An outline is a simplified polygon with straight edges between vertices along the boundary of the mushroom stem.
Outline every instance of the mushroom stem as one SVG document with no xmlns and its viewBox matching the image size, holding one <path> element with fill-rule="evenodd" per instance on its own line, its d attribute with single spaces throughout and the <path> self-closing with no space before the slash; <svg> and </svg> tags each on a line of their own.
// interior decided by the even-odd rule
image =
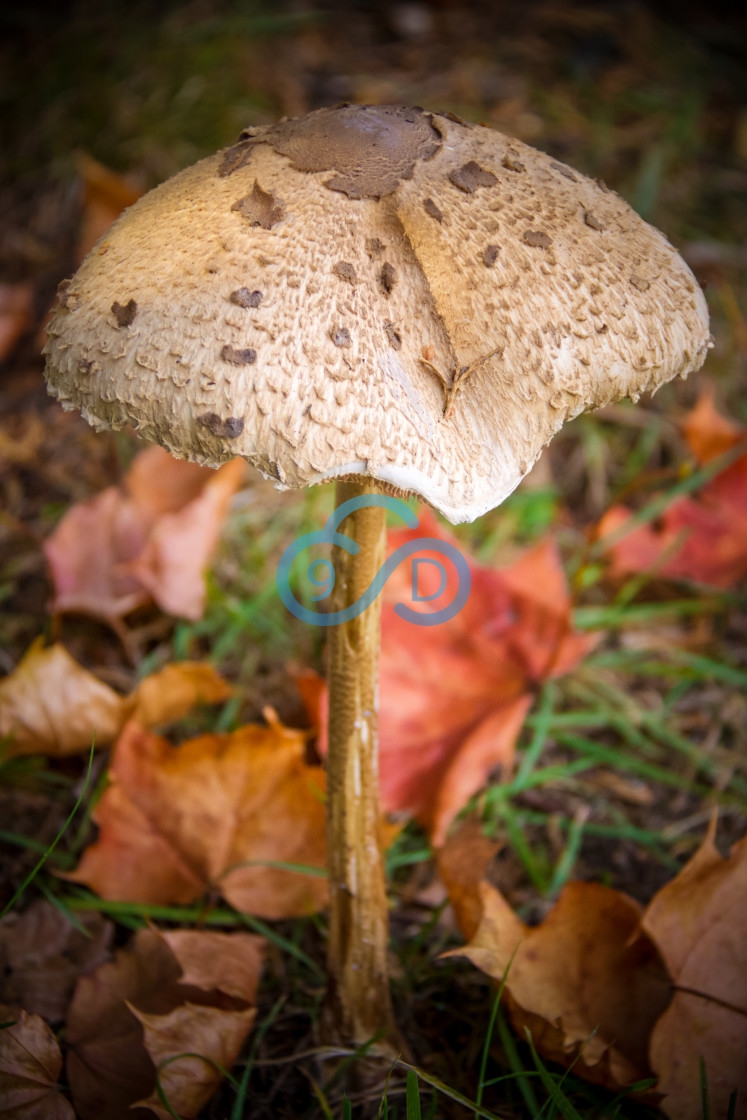
<svg viewBox="0 0 747 1120">
<path fill-rule="evenodd" d="M 382 854 L 378 775 L 378 672 L 381 604 L 377 598 L 361 615 L 330 629 L 328 651 L 329 719 L 327 771 L 327 818 L 330 915 L 328 958 L 332 1028 L 337 1039 L 360 1045 L 379 1035 L 379 1050 L 396 1039 L 387 968 L 388 917 Z M 337 567 L 334 610 L 344 609 L 361 598 L 386 557 L 386 510 L 366 505 L 347 516 L 342 530 L 361 546 L 355 556 L 342 551 Z M 374 481 L 338 482 L 336 496 L 338 505 L 350 499 L 379 492 Z"/>
</svg>

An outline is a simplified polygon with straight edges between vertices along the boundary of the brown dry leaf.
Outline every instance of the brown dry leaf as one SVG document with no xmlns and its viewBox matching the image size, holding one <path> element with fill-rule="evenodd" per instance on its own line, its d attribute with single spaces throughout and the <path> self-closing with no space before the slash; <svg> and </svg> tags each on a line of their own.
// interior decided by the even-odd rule
<svg viewBox="0 0 747 1120">
<path fill-rule="evenodd" d="M 41 638 L 33 643 L 16 670 L 0 682 L 0 738 L 5 756 L 35 753 L 62 756 L 106 745 L 115 739 L 133 713 L 146 726 L 160 725 L 179 719 L 199 703 L 221 703 L 231 695 L 231 688 L 209 664 L 200 662 L 176 662 L 144 679 L 131 696 L 124 698 L 79 665 L 60 643 L 45 649 Z"/>
<path fill-rule="evenodd" d="M 99 968 L 94 974 L 79 981 L 68 1018 L 69 1052 L 67 1070 L 76 1108 L 81 1120 L 124 1120 L 151 1115 L 131 1105 L 149 1098 L 155 1088 L 157 1064 L 173 1053 L 195 1052 L 204 1054 L 207 1061 L 192 1060 L 188 1078 L 175 1075 L 180 1096 L 169 1096 L 187 1110 L 193 1101 L 205 1102 L 221 1078 L 211 1060 L 230 1066 L 253 1022 L 254 1009 L 246 1006 L 254 1000 L 261 967 L 264 941 L 251 935 L 185 931 L 163 935 L 153 930 L 138 930 L 130 948 L 118 952 L 114 961 Z M 175 1061 L 163 1070 L 162 1085 L 170 1087 L 171 1066 L 184 1073 L 184 1063 Z"/>
<path fill-rule="evenodd" d="M 76 249 L 76 258 L 79 264 L 94 245 L 125 208 L 133 204 L 143 193 L 142 187 L 132 179 L 116 173 L 102 164 L 86 153 L 80 151 L 76 156 L 76 165 L 84 186 L 84 207 L 83 222 Z"/>
<path fill-rule="evenodd" d="M 707 463 L 737 444 L 744 435 L 744 431 L 739 425 L 720 414 L 715 406 L 715 387 L 708 382 L 700 393 L 695 406 L 685 417 L 679 425 L 691 450 L 700 464 Z"/>
<path fill-rule="evenodd" d="M 540 1054 L 565 1066 L 573 1065 L 574 1073 L 615 1090 L 650 1076 L 647 1054 L 650 1032 L 670 999 L 670 982 L 653 943 L 639 928 L 642 907 L 624 894 L 595 883 L 575 882 L 568 884 L 541 926 L 530 928 L 521 921 L 498 891 L 484 883 L 478 888 L 483 910 L 481 925 L 468 945 L 449 955 L 465 955 L 478 967 L 499 982 L 508 971 L 504 996 L 514 1026 L 522 1035 L 527 1027 Z"/>
<path fill-rule="evenodd" d="M 195 620 L 203 614 L 205 594 L 204 573 L 216 543 L 230 500 L 241 482 L 246 467 L 242 460 L 233 460 L 216 471 L 172 457 L 160 447 L 151 447 L 137 456 L 121 487 L 110 487 L 92 499 L 73 506 L 44 545 L 55 589 L 54 611 L 85 613 L 112 623 L 152 598 L 164 612 Z"/>
<path fill-rule="evenodd" d="M 159 1073 L 160 1085 L 172 1112 L 163 1106 L 156 1091 L 137 1103 L 148 1108 L 163 1120 L 170 1120 L 175 1111 L 184 1120 L 194 1120 L 223 1079 L 218 1066 L 231 1069 L 254 1022 L 257 1009 L 229 1010 L 200 1006 L 188 1002 L 166 1015 L 153 1015 L 130 1008 L 143 1027 L 145 1047 Z"/>
<path fill-rule="evenodd" d="M 1 283 L 0 288 L 0 363 L 8 358 L 19 339 L 31 327 L 33 303 L 33 288 L 30 283 L 14 284 Z"/>
<path fill-rule="evenodd" d="M 478 818 L 470 815 L 447 839 L 445 843 L 436 853 L 437 871 L 448 893 L 458 926 L 464 937 L 469 940 L 475 935 L 482 919 L 482 904 L 479 888 L 488 867 L 500 848 L 499 843 L 486 837 Z"/>
<path fill-rule="evenodd" d="M 94 738 L 98 747 L 116 738 L 126 716 L 124 699 L 78 664 L 60 643 L 44 650 L 42 638 L 31 646 L 14 672 L 0 682 L 0 738 L 8 738 L 2 749 L 7 754 L 45 753 L 60 756 L 90 749 Z"/>
<path fill-rule="evenodd" d="M 80 975 L 93 969 L 106 960 L 114 926 L 102 915 L 94 912 L 81 914 L 79 920 L 87 934 L 73 926 L 59 909 L 45 899 L 34 901 L 23 913 L 12 912 L 0 921 L 0 1001 L 18 1005 L 53 1022 L 63 1019 L 76 981 Z"/>
<path fill-rule="evenodd" d="M 660 1107 L 674 1120 L 701 1120 L 700 1061 L 705 1062 L 711 1116 L 726 1116 L 731 1092 L 738 1089 L 736 1117 L 747 1117 L 747 863 L 747 837 L 735 845 L 728 860 L 721 857 L 714 844 L 715 818 L 701 847 L 683 870 L 654 897 L 644 916 L 643 927 L 658 947 L 676 986 L 673 1001 L 654 1029 L 650 1049 L 651 1065 L 660 1078 L 658 1088 L 665 1096 Z"/>
<path fill-rule="evenodd" d="M 39 416 L 33 413 L 25 413 L 12 419 L 8 418 L 0 429 L 0 464 L 24 465 L 38 463 L 42 445 L 48 430 Z"/>
<path fill-rule="evenodd" d="M 232 694 L 232 688 L 209 663 L 202 662 L 175 662 L 152 674 L 143 680 L 133 694 L 134 708 L 131 717 L 145 727 L 154 727 L 175 721 L 183 717 L 197 704 L 217 704 L 228 700 Z"/>
<path fill-rule="evenodd" d="M 235 908 L 273 919 L 309 913 L 324 907 L 327 896 L 326 879 L 261 864 L 282 861 L 324 868 L 326 856 L 323 770 L 304 763 L 304 734 L 280 727 L 247 726 L 231 734 L 201 736 L 176 747 L 130 722 L 117 743 L 112 758 L 110 784 L 93 815 L 101 831 L 98 840 L 85 851 L 77 870 L 68 877 L 87 884 L 104 898 L 155 903 L 187 903 L 216 888 Z"/>
<path fill-rule="evenodd" d="M 62 1065 L 62 1057 L 54 1034 L 42 1018 L 16 1007 L 0 1004 L 0 1024 L 13 1024 L 0 1029 L 0 1107 L 3 1120 L 75 1120 L 74 1112 L 69 1102 L 61 1095 L 57 1084 Z"/>
</svg>

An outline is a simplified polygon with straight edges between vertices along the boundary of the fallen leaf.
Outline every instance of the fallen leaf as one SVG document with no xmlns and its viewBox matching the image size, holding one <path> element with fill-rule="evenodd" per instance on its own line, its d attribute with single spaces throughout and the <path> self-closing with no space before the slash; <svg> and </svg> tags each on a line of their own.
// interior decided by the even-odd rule
<svg viewBox="0 0 747 1120">
<path fill-rule="evenodd" d="M 647 1054 L 651 1030 L 671 999 L 669 978 L 652 941 L 639 927 L 643 908 L 628 896 L 594 882 L 569 882 L 541 926 L 529 927 L 522 922 L 497 890 L 484 883 L 478 888 L 483 920 L 469 944 L 446 955 L 464 955 L 499 983 L 506 976 L 504 997 L 513 1025 L 522 1036 L 527 1027 L 539 1054 L 574 1070 L 576 1074 L 615 1090 L 651 1076 Z"/>
<path fill-rule="evenodd" d="M 78 664 L 61 644 L 45 649 L 40 638 L 32 644 L 15 671 L 0 681 L 0 736 L 4 756 L 36 753 L 63 756 L 112 743 L 132 715 L 146 726 L 157 726 L 179 719 L 199 703 L 221 703 L 231 695 L 231 688 L 209 664 L 200 662 L 176 662 L 146 677 L 129 697 L 123 697 Z"/>
<path fill-rule="evenodd" d="M 84 186 L 84 205 L 83 220 L 76 249 L 76 258 L 79 264 L 90 250 L 116 219 L 123 210 L 133 204 L 143 193 L 142 186 L 131 178 L 120 175 L 103 165 L 86 153 L 78 152 L 75 161 Z"/>
<path fill-rule="evenodd" d="M 152 674 L 142 681 L 133 694 L 134 706 L 131 717 L 145 727 L 154 727 L 179 720 L 198 704 L 217 704 L 228 700 L 232 694 L 232 688 L 210 664 L 202 662 L 175 662 Z"/>
<path fill-rule="evenodd" d="M 8 1120 L 76 1120 L 71 1104 L 61 1095 L 57 1084 L 62 1065 L 61 1053 L 53 1032 L 41 1017 L 12 1006 L 0 1005 L 0 1023 L 9 1025 L 0 1028 L 0 1096 L 2 1116 Z"/>
<path fill-rule="evenodd" d="M 10 356 L 16 343 L 31 326 L 33 303 L 33 288 L 31 284 L 13 284 L 1 283 L 0 288 L 0 364 Z"/>
<path fill-rule="evenodd" d="M 411 580 L 417 580 L 423 613 L 438 611 L 454 599 L 457 578 L 451 569 L 440 595 L 435 595 L 442 580 L 435 562 L 443 559 L 437 551 L 417 552 L 418 568 L 402 563 L 387 585 L 382 611 L 382 648 L 380 666 L 380 780 L 382 803 L 386 811 L 409 811 L 430 830 L 432 843 L 440 847 L 455 816 L 498 768 L 503 775 L 511 773 L 516 739 L 540 682 L 571 670 L 593 646 L 595 638 L 573 632 L 570 619 L 570 602 L 557 550 L 551 541 L 544 541 L 505 569 L 494 569 L 471 562 L 472 591 L 463 609 L 448 621 L 432 627 L 415 625 L 395 613 L 396 602 L 412 602 Z M 406 543 L 427 536 L 455 543 L 429 511 L 419 511 L 419 528 L 390 533 L 389 553 Z M 326 750 L 326 694 L 314 715 L 320 727 L 320 750 Z M 306 681 L 303 686 L 307 699 L 313 700 L 313 690 Z"/>
<path fill-rule="evenodd" d="M 194 620 L 203 614 L 205 597 L 204 571 L 213 552 L 230 499 L 242 481 L 245 467 L 242 459 L 233 460 L 216 471 L 182 460 L 176 460 L 160 447 L 152 447 L 137 456 L 121 487 L 110 487 L 92 499 L 72 507 L 44 545 L 55 589 L 53 609 L 58 612 L 82 612 L 112 623 L 152 599 L 163 611 Z"/>
<path fill-rule="evenodd" d="M 160 935 L 178 959 L 182 972 L 181 983 L 209 992 L 218 990 L 252 1004 L 255 1000 L 266 944 L 263 938 L 245 934 L 231 934 L 185 930 L 164 931 Z"/>
<path fill-rule="evenodd" d="M 254 1002 L 262 961 L 264 941 L 245 933 L 229 934 L 195 931 L 161 934 L 154 930 L 137 931 L 131 947 L 118 952 L 114 961 L 104 965 L 78 983 L 68 1018 L 68 1076 L 77 1112 L 82 1120 L 125 1120 L 155 1113 L 168 1116 L 155 1097 L 156 1071 L 163 1061 L 178 1054 L 203 1054 L 205 1059 L 185 1058 L 166 1064 L 160 1071 L 161 1084 L 173 1106 L 184 1116 L 195 1116 L 222 1078 L 214 1062 L 230 1068 L 255 1018 Z M 140 1101 L 144 1108 L 132 1108 Z"/>
<path fill-rule="evenodd" d="M 38 462 L 47 431 L 40 417 L 33 413 L 26 413 L 12 418 L 8 417 L 0 431 L 0 464 L 26 465 Z"/>
<path fill-rule="evenodd" d="M 168 1103 L 169 1108 L 164 1107 L 156 1090 L 138 1103 L 165 1120 L 176 1114 L 187 1120 L 196 1118 L 224 1077 L 219 1068 L 231 1069 L 254 1022 L 257 1009 L 229 1010 L 198 1006 L 188 1002 L 166 1015 L 154 1015 L 131 1008 L 143 1028 L 145 1047 L 159 1073 L 160 1088 Z"/>
<path fill-rule="evenodd" d="M 125 718 L 123 698 L 77 663 L 61 644 L 43 649 L 43 639 L 33 643 L 14 672 L 0 682 L 0 738 L 8 740 L 3 745 L 4 753 L 12 755 L 34 753 L 66 755 L 89 749 L 94 741 L 100 746 L 113 740 L 119 731 Z"/>
<path fill-rule="evenodd" d="M 691 450 L 700 464 L 705 464 L 737 445 L 744 434 L 741 426 L 721 415 L 715 407 L 715 390 L 712 384 L 707 383 L 702 390 L 694 407 L 683 419 L 679 425 Z"/>
<path fill-rule="evenodd" d="M 279 727 L 246 726 L 231 734 L 201 736 L 176 747 L 130 722 L 115 746 L 110 771 L 111 782 L 93 814 L 101 832 L 97 841 L 84 851 L 79 867 L 67 877 L 88 885 L 104 898 L 155 903 L 188 903 L 215 889 L 235 908 L 271 919 L 311 913 L 326 904 L 327 886 L 325 879 L 264 864 L 281 861 L 324 868 L 326 854 L 323 770 L 304 764 L 304 734 Z"/>
<path fill-rule="evenodd" d="M 747 941 L 747 837 L 735 845 L 728 860 L 721 857 L 714 844 L 715 818 L 701 847 L 683 870 L 654 897 L 644 916 L 643 927 L 658 948 L 676 986 L 673 1001 L 654 1028 L 650 1049 L 651 1065 L 659 1076 L 658 1090 L 665 1095 L 660 1107 L 674 1120 L 702 1120 L 700 1062 L 705 1064 L 711 1117 L 726 1116 L 732 1090 L 738 1090 L 735 1117 L 747 1117 Z"/>
<path fill-rule="evenodd" d="M 666 578 L 690 580 L 723 588 L 731 587 L 747 575 L 747 455 L 742 455 L 701 488 L 697 494 L 681 498 L 670 505 L 655 524 L 646 524 L 613 541 L 606 550 L 610 575 L 614 580 L 644 571 Z M 745 438 L 745 430 L 719 415 L 714 406 L 712 391 L 706 390 L 681 426 L 696 459 L 703 464 L 736 446 Z M 613 506 L 596 526 L 595 537 L 604 543 L 604 537 L 616 535 L 633 514 L 625 506 Z"/>
<path fill-rule="evenodd" d="M 487 869 L 500 847 L 499 843 L 486 837 L 478 817 L 470 816 L 460 824 L 459 828 L 451 833 L 442 847 L 437 851 L 436 860 L 438 873 L 447 891 L 460 930 L 465 938 L 469 940 L 475 935 L 482 919 L 483 908 L 479 889 Z"/>
<path fill-rule="evenodd" d="M 60 909 L 43 898 L 31 904 L 23 913 L 13 912 L 0 920 L 0 1002 L 16 1004 L 52 1022 L 63 1019 L 77 978 L 106 960 L 114 926 L 102 915 L 94 912 L 81 914 L 78 919 L 86 933 L 75 927 Z"/>
</svg>

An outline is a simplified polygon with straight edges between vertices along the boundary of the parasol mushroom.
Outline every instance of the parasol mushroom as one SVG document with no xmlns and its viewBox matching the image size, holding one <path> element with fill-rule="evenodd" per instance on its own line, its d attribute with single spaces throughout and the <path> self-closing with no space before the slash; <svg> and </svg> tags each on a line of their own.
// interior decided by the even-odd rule
<svg viewBox="0 0 747 1120">
<path fill-rule="evenodd" d="M 516 486 L 562 423 L 584 410 L 640 393 L 699 368 L 710 344 L 706 303 L 690 271 L 663 235 L 640 219 L 615 193 L 550 157 L 482 126 L 418 108 L 344 105 L 242 133 L 237 143 L 175 176 L 127 210 L 64 287 L 48 330 L 47 373 L 51 393 L 98 428 L 132 426 L 176 454 L 214 467 L 239 454 L 284 489 L 337 479 L 338 503 L 388 490 L 416 494 L 454 522 L 474 519 L 500 503 Z M 329 645 L 328 845 L 331 896 L 328 959 L 336 1034 L 355 1043 L 396 1037 L 388 989 L 386 900 L 379 841 L 376 716 L 379 607 L 375 602 L 361 615 L 332 628 Z M 358 503 L 345 528 L 361 548 L 342 557 L 335 592 L 338 611 L 357 601 L 385 559 L 385 508 Z"/>
</svg>

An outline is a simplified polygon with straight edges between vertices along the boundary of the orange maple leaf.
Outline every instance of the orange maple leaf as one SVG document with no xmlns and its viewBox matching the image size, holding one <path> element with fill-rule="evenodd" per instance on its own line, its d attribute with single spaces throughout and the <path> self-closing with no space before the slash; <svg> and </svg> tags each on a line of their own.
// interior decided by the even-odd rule
<svg viewBox="0 0 747 1120">
<path fill-rule="evenodd" d="M 742 455 L 718 474 L 695 495 L 681 498 L 667 508 L 656 525 L 642 525 L 614 542 L 607 550 L 612 579 L 647 571 L 666 578 L 691 580 L 723 588 L 729 588 L 747 575 L 747 455 Z M 706 390 L 680 425 L 698 463 L 704 464 L 739 444 L 746 433 L 715 410 L 712 391 Z M 631 516 L 631 511 L 623 506 L 613 506 L 599 522 L 594 535 L 604 543 L 604 537 L 618 532 Z"/>
<path fill-rule="evenodd" d="M 85 850 L 78 867 L 68 878 L 88 885 L 104 898 L 137 902 L 186 904 L 214 888 L 235 908 L 271 919 L 307 914 L 321 908 L 327 900 L 326 879 L 271 865 L 281 862 L 324 868 L 326 853 L 323 769 L 306 765 L 304 735 L 279 726 L 246 726 L 230 734 L 207 734 L 175 747 L 133 722 L 127 725 L 114 749 L 110 771 L 111 782 L 93 813 L 100 830 L 99 839 Z"/>
<path fill-rule="evenodd" d="M 53 610 L 61 612 L 81 612 L 112 623 L 152 598 L 164 612 L 195 620 L 203 614 L 205 597 L 204 571 L 213 552 L 230 499 L 240 484 L 246 467 L 242 459 L 232 460 L 217 471 L 175 458 L 156 445 L 138 454 L 121 487 L 109 487 L 93 498 L 72 507 L 44 545 L 54 585 Z"/>
</svg>

